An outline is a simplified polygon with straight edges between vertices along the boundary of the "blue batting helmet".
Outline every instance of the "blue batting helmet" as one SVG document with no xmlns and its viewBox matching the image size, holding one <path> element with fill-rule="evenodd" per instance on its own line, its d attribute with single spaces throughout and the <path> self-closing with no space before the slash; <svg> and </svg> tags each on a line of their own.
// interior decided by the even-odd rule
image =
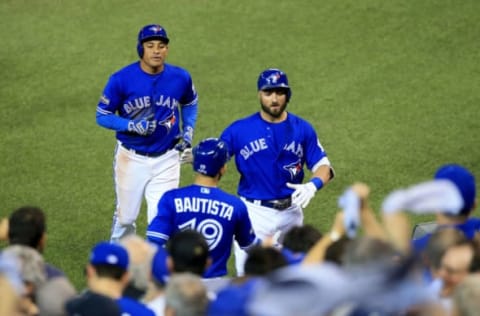
<svg viewBox="0 0 480 316">
<path fill-rule="evenodd" d="M 138 35 L 137 49 L 138 55 L 142 58 L 144 53 L 143 44 L 145 41 L 155 39 L 161 40 L 167 44 L 169 43 L 169 38 L 168 38 L 166 30 L 161 26 L 157 24 L 151 24 L 143 27 L 140 31 Z"/>
<path fill-rule="evenodd" d="M 269 68 L 260 73 L 257 84 L 258 91 L 263 90 L 274 89 L 279 88 L 283 88 L 287 90 L 287 101 L 289 101 L 291 94 L 291 90 L 289 85 L 287 76 L 284 72 L 279 69 L 273 68 Z"/>
<path fill-rule="evenodd" d="M 194 147 L 192 151 L 193 155 L 193 170 L 201 174 L 213 177 L 217 175 L 222 167 L 226 164 L 229 159 L 229 155 L 227 145 L 225 142 L 216 138 L 208 138 L 201 141 L 198 145 Z"/>
</svg>

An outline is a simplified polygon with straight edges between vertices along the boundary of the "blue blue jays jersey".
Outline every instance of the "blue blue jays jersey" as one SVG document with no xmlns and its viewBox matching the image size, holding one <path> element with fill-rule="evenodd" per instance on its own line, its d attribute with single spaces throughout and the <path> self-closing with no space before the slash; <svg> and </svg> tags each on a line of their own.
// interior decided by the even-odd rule
<svg viewBox="0 0 480 316">
<path fill-rule="evenodd" d="M 185 69 L 169 64 L 164 64 L 164 70 L 158 74 L 148 74 L 141 69 L 139 61 L 125 67 L 112 75 L 106 85 L 97 107 L 97 123 L 98 117 L 104 116 L 117 121 L 111 121 L 101 124 L 105 127 L 117 130 L 116 138 L 129 148 L 144 152 L 161 152 L 171 148 L 180 134 L 180 111 L 182 111 L 183 128 L 190 125 L 193 129 L 196 118 L 197 94 L 190 75 Z M 128 132 L 128 120 L 142 119 L 157 120 L 157 127 L 153 134 L 146 136 L 142 136 Z M 195 107 L 195 115 L 184 115 L 184 109 Z M 119 114 L 113 117 L 112 114 Z"/>
<path fill-rule="evenodd" d="M 213 262 L 203 276 L 207 278 L 223 276 L 227 274 L 227 262 L 230 256 L 233 237 L 243 249 L 248 248 L 258 242 L 252 228 L 245 204 L 239 198 L 216 187 L 207 187 L 194 184 L 192 185 L 168 191 L 161 197 L 158 206 L 158 214 L 149 225 L 147 231 L 147 237 L 150 241 L 163 246 L 176 231 L 191 229 L 198 231 L 205 237 L 209 247 L 209 254 Z"/>
<path fill-rule="evenodd" d="M 322 159 L 327 157 L 312 125 L 298 116 L 289 113 L 285 121 L 277 123 L 271 123 L 262 119 L 259 112 L 248 117 L 235 121 L 224 130 L 220 138 L 225 141 L 228 145 L 230 155 L 235 155 L 236 167 L 240 174 L 238 193 L 241 196 L 252 199 L 268 200 L 288 197 L 292 194 L 292 190 L 286 186 L 286 182 L 295 183 L 302 183 L 304 178 L 304 168 L 305 164 L 311 171 Z"/>
</svg>

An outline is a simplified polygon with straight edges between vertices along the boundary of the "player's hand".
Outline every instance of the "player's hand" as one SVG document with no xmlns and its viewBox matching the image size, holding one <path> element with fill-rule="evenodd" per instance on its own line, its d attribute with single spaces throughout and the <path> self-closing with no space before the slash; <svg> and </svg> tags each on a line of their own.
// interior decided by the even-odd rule
<svg viewBox="0 0 480 316">
<path fill-rule="evenodd" d="M 314 196 L 317 190 L 315 184 L 311 182 L 308 182 L 304 184 L 297 184 L 287 183 L 286 185 L 290 188 L 295 190 L 291 195 L 293 203 L 299 205 L 303 208 L 307 207 L 310 201 Z"/>
<path fill-rule="evenodd" d="M 144 136 L 150 135 L 155 131 L 157 123 L 156 120 L 150 120 L 146 118 L 141 119 L 129 121 L 128 126 L 128 131 L 131 132 Z"/>
<path fill-rule="evenodd" d="M 185 148 L 180 154 L 180 162 L 181 164 L 192 163 L 193 161 L 193 157 L 192 148 Z"/>
<path fill-rule="evenodd" d="M 180 163 L 184 164 L 185 163 L 190 163 L 193 161 L 192 146 L 193 132 L 193 128 L 189 126 L 187 126 L 183 135 L 182 138 L 181 142 L 176 145 L 175 149 L 181 153 L 180 156 Z"/>
</svg>

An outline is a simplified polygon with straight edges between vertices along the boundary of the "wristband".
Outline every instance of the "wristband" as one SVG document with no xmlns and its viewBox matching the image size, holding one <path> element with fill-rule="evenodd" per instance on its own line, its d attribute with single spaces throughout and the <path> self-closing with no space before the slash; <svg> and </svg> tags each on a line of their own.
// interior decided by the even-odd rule
<svg viewBox="0 0 480 316">
<path fill-rule="evenodd" d="M 318 190 L 319 190 L 323 187 L 324 183 L 323 182 L 320 178 L 316 177 L 315 177 L 310 180 L 313 183 L 317 189 Z"/>
</svg>

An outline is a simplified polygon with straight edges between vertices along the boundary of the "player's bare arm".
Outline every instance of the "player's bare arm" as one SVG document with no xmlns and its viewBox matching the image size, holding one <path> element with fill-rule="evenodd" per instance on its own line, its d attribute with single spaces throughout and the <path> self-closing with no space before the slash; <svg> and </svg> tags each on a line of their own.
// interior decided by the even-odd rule
<svg viewBox="0 0 480 316">
<path fill-rule="evenodd" d="M 312 178 L 318 178 L 322 180 L 323 184 L 323 186 L 327 184 L 332 178 L 331 173 L 331 167 L 328 165 L 320 165 L 312 174 Z"/>
</svg>

